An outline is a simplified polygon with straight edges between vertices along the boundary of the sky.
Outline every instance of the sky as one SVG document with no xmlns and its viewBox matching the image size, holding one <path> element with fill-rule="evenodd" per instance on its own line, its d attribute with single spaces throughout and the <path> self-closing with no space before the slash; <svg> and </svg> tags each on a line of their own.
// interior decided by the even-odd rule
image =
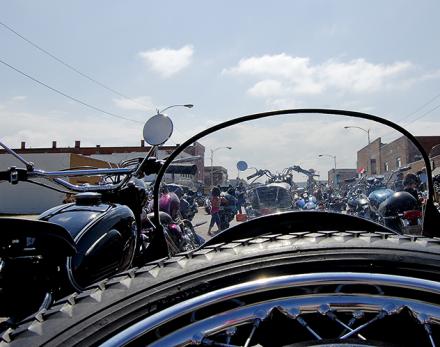
<svg viewBox="0 0 440 347">
<path fill-rule="evenodd" d="M 49 147 L 55 139 L 59 146 L 73 146 L 76 139 L 83 145 L 122 146 L 138 145 L 142 136 L 143 123 L 159 109 L 176 104 L 194 104 L 193 109 L 173 108 L 168 113 L 174 123 L 175 131 L 168 144 L 181 143 L 190 136 L 210 126 L 241 115 L 285 108 L 331 108 L 367 112 L 396 122 L 417 135 L 440 135 L 440 20 L 440 1 L 426 1 L 352 1 L 313 0 L 293 1 L 140 1 L 94 1 L 16 0 L 0 2 L 0 120 L 0 141 L 17 148 L 23 140 L 31 147 Z M 33 78 L 24 77 L 18 70 Z M 372 133 L 372 140 L 379 135 Z"/>
</svg>

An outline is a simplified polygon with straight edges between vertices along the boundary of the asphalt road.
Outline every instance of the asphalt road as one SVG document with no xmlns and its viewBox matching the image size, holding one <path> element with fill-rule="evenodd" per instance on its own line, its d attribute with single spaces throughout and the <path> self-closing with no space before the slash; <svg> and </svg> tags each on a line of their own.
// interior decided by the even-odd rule
<svg viewBox="0 0 440 347">
<path fill-rule="evenodd" d="M 210 215 L 206 213 L 203 207 L 199 207 L 198 212 L 194 217 L 191 224 L 196 225 L 201 223 L 205 223 L 204 224 L 197 227 L 195 229 L 198 234 L 206 240 L 210 239 L 212 237 L 208 235 L 209 222 L 210 224 L 211 217 Z M 230 224 L 232 226 L 240 223 L 234 219 Z M 217 226 L 215 225 L 212 229 L 213 233 L 217 231 Z"/>
</svg>

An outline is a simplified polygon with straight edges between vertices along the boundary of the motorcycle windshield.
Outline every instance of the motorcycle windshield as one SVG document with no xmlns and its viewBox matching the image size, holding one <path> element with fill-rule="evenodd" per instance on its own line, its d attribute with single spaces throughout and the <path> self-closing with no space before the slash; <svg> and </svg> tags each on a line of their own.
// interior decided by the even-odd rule
<svg viewBox="0 0 440 347">
<path fill-rule="evenodd" d="M 269 214 L 306 210 L 312 213 L 333 213 L 348 214 L 384 225 L 400 233 L 421 233 L 427 189 L 426 180 L 421 180 L 425 167 L 420 145 L 414 143 L 411 139 L 390 126 L 381 123 L 373 116 L 354 114 L 342 111 L 320 112 L 312 110 L 281 111 L 277 114 L 269 113 L 244 117 L 240 121 L 213 132 L 194 137 L 186 148 L 181 147 L 176 159 L 187 157 L 195 158 L 191 164 L 197 167 L 193 174 L 181 174 L 169 170 L 161 177 L 161 184 L 176 184 L 205 197 L 205 206 L 215 196 L 227 194 L 233 195 L 235 199 L 221 199 L 221 207 L 217 208 L 217 200 L 213 201 L 212 207 L 196 206 L 192 221 L 201 236 L 209 239 L 208 231 L 215 232 Z M 421 218 L 405 221 L 405 211 L 410 208 L 422 211 Z M 218 220 L 226 221 L 221 225 L 216 225 Z M 387 195 L 381 194 L 386 189 Z"/>
<path fill-rule="evenodd" d="M 261 186 L 250 190 L 248 193 L 249 198 L 251 207 L 258 213 L 263 214 L 261 211 L 263 209 L 269 209 L 274 211 L 272 212 L 288 209 L 292 207 L 292 202 L 291 197 L 289 191 L 281 187 L 267 185 L 269 186 Z"/>
</svg>

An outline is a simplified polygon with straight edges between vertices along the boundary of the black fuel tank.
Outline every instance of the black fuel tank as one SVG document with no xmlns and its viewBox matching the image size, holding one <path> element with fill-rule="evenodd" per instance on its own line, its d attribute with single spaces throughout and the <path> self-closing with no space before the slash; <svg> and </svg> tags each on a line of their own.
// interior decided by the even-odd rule
<svg viewBox="0 0 440 347">
<path fill-rule="evenodd" d="M 95 204 L 69 204 L 56 207 L 40 215 L 39 219 L 61 225 L 70 233 L 76 244 L 77 253 L 73 256 L 68 258 L 66 264 L 66 272 L 71 285 L 77 290 L 82 290 L 85 286 L 124 270 L 130 267 L 136 248 L 137 228 L 133 212 L 126 205 L 99 203 Z"/>
</svg>

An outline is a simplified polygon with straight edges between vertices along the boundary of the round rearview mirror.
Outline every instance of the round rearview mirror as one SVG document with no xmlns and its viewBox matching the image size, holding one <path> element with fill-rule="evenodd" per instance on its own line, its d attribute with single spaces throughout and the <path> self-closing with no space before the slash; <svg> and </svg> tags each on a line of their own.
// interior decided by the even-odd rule
<svg viewBox="0 0 440 347">
<path fill-rule="evenodd" d="M 244 161 L 238 161 L 236 165 L 238 170 L 240 171 L 244 171 L 247 170 L 248 166 L 246 162 Z"/>
<path fill-rule="evenodd" d="M 155 145 L 160 145 L 164 143 L 171 137 L 173 130 L 173 123 L 171 119 L 167 116 L 163 114 L 158 113 L 147 121 L 144 126 L 143 133 L 144 140 L 149 144 L 154 146 Z"/>
</svg>

